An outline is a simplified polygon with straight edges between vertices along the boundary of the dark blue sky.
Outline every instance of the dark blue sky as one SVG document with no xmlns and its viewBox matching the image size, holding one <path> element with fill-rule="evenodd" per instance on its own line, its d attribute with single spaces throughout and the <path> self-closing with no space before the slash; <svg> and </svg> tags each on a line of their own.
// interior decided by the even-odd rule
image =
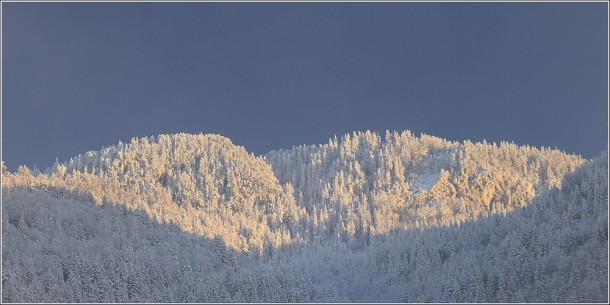
<svg viewBox="0 0 610 305">
<path fill-rule="evenodd" d="M 294 145 L 323 143 L 333 136 L 357 130 L 408 130 L 439 136 L 450 140 L 497 141 L 506 140 L 521 144 L 552 147 L 591 158 L 607 147 L 608 97 L 607 3 L 170 3 L 4 3 L 3 8 L 3 37 L 2 156 L 12 171 L 20 164 L 45 168 L 54 161 L 141 136 L 181 132 L 222 134 L 255 154 Z"/>
</svg>

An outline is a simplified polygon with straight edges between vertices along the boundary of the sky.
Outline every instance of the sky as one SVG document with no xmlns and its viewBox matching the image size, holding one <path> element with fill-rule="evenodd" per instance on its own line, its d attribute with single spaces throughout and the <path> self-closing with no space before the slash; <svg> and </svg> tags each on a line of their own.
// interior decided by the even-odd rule
<svg viewBox="0 0 610 305">
<path fill-rule="evenodd" d="M 2 157 L 11 171 L 21 164 L 42 169 L 76 155 L 138 137 L 182 132 L 220 134 L 258 155 L 295 145 L 326 143 L 330 137 L 354 131 L 410 130 L 417 135 L 424 133 L 455 141 L 511 141 L 518 144 L 549 147 L 591 158 L 608 148 L 608 5 L 604 3 L 2 3 Z"/>
</svg>

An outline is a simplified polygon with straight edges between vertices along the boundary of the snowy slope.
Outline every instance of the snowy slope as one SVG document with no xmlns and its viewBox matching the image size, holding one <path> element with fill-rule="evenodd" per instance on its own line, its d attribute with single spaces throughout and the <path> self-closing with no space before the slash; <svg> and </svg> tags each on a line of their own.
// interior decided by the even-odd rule
<svg viewBox="0 0 610 305">
<path fill-rule="evenodd" d="M 602 252 L 607 242 L 607 192 L 607 158 L 600 157 L 594 163 L 559 151 L 505 143 L 495 144 L 448 141 L 427 135 L 415 136 L 408 131 L 388 133 L 359 132 L 332 139 L 326 144 L 296 147 L 256 157 L 222 136 L 177 134 L 140 139 L 80 155 L 38 174 L 22 166 L 15 174 L 2 169 L 3 301 L 172 302 L 296 302 L 463 301 L 605 301 L 607 258 Z M 515 282 L 509 275 L 526 273 L 528 277 Z M 530 238 L 529 228 L 547 227 Z M 471 267 L 473 256 L 484 267 Z M 556 230 L 560 223 L 571 223 L 569 228 Z M 564 283 L 558 295 L 553 284 Z M 465 267 L 478 273 L 462 273 Z M 585 288 L 589 297 L 577 294 Z M 476 281 L 476 287 L 463 286 Z M 516 258 L 508 254 L 516 250 Z"/>
</svg>

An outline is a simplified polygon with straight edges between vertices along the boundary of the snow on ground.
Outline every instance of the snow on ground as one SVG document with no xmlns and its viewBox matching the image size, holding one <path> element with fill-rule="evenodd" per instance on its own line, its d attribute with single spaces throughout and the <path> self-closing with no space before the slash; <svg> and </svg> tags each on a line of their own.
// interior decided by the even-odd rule
<svg viewBox="0 0 610 305">
<path fill-rule="evenodd" d="M 435 173 L 431 174 L 430 173 L 426 174 L 423 174 L 415 178 L 414 182 L 413 183 L 413 189 L 416 190 L 418 189 L 427 190 L 431 189 L 437 182 L 439 180 L 440 174 L 441 173 Z"/>
</svg>

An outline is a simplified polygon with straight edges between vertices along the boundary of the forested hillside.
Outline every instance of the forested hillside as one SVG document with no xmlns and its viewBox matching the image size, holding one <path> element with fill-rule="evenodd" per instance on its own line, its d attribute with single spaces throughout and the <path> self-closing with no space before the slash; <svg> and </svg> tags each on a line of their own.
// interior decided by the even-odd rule
<svg viewBox="0 0 610 305">
<path fill-rule="evenodd" d="M 42 302 L 156 302 L 298 302 L 305 301 L 510 302 L 598 302 L 607 301 L 607 153 L 592 161 L 551 149 L 503 144 L 452 142 L 426 135 L 417 137 L 407 131 L 385 133 L 359 132 L 332 139 L 326 144 L 296 147 L 257 157 L 222 136 L 179 134 L 137 139 L 75 157 L 41 172 L 21 166 L 14 174 L 2 169 L 3 301 Z"/>
<path fill-rule="evenodd" d="M 92 201 L 98 204 L 109 203 L 120 203 L 132 209 L 141 209 L 156 220 L 176 223 L 183 231 L 211 238 L 219 235 L 228 246 L 239 251 L 261 254 L 264 246 L 276 248 L 291 244 L 296 237 L 297 221 L 302 218 L 304 210 L 295 204 L 289 185 L 283 186 L 279 184 L 269 165 L 260 158 L 246 152 L 244 148 L 233 145 L 229 139 L 215 135 L 200 135 L 178 134 L 173 136 L 163 135 L 157 137 L 134 139 L 128 144 L 120 143 L 115 146 L 77 156 L 64 163 L 56 163 L 44 173 L 33 173 L 25 167 L 20 167 L 15 175 L 7 174 L 3 181 L 3 190 L 26 185 L 56 191 L 62 189 L 74 196 Z"/>
<path fill-rule="evenodd" d="M 406 132 L 387 132 L 383 138 L 379 134 L 371 132 L 357 132 L 329 140 L 329 144 L 297 147 L 290 150 L 272 151 L 266 157 L 281 182 L 293 185 L 295 200 L 306 209 L 311 224 L 310 237 L 336 238 L 351 242 L 352 247 L 360 248 L 369 234 L 384 234 L 390 230 L 455 224 L 484 215 L 509 212 L 526 204 L 543 191 L 560 184 L 563 176 L 584 162 L 579 156 L 565 154 L 557 150 L 543 149 L 503 142 L 498 146 L 494 144 L 465 142 L 457 143 L 426 135 L 418 137 Z"/>
<path fill-rule="evenodd" d="M 388 234 L 377 235 L 370 246 L 362 251 L 351 251 L 345 248 L 329 251 L 324 247 L 314 247 L 308 251 L 308 259 L 296 261 L 296 267 L 314 282 L 333 287 L 340 300 L 348 302 L 466 302 L 498 303 L 515 302 L 558 303 L 573 302 L 606 303 L 608 295 L 608 159 L 605 153 L 565 176 L 560 186 L 544 192 L 535 198 L 526 206 L 508 213 L 481 217 L 455 225 L 423 229 L 396 230 Z"/>
</svg>

